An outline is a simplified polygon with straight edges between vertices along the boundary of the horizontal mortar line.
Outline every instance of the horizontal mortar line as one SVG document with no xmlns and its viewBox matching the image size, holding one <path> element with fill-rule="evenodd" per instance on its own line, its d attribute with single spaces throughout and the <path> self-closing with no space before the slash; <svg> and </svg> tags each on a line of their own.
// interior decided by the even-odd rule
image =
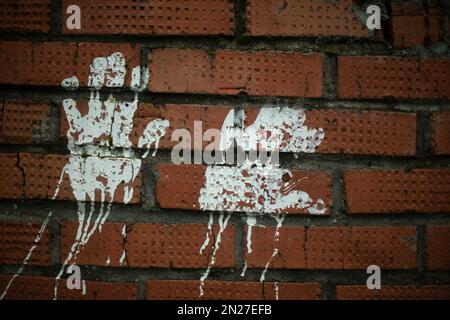
<svg viewBox="0 0 450 320">
<path fill-rule="evenodd" d="M 127 267 L 117 268 L 93 266 L 80 266 L 84 280 L 92 281 L 121 282 L 133 282 L 151 280 L 191 280 L 198 281 L 205 268 L 188 269 L 176 268 L 133 268 Z M 365 269 L 352 270 L 332 269 L 325 270 L 321 269 L 269 269 L 266 275 L 266 282 L 276 281 L 301 283 L 306 282 L 320 282 L 327 280 L 335 284 L 358 284 L 365 285 L 368 276 Z M 416 284 L 445 285 L 450 285 L 450 273 L 446 271 L 430 271 L 420 274 L 415 270 L 388 270 L 382 269 L 382 285 L 412 285 Z M 208 281 L 228 281 L 259 282 L 263 268 L 248 268 L 245 278 L 240 276 L 242 270 L 238 268 L 212 268 Z M 50 277 L 55 277 L 59 270 L 60 265 L 48 267 L 27 266 L 22 275 Z M 14 274 L 18 266 L 0 266 L 0 274 Z"/>
<path fill-rule="evenodd" d="M 350 227 L 354 226 L 363 227 L 416 227 L 424 225 L 438 225 L 443 224 L 450 225 L 450 213 L 410 213 L 362 214 L 341 214 L 337 219 L 332 216 L 317 216 L 294 214 L 287 214 L 282 227 L 328 227 Z M 179 209 L 156 209 L 152 211 L 146 211 L 139 205 L 112 205 L 107 222 L 124 223 L 148 223 L 171 224 L 184 224 L 197 223 L 204 224 L 208 222 L 210 212 L 206 211 L 183 210 Z M 77 221 L 76 210 L 76 202 L 68 201 L 40 200 L 23 200 L 19 201 L 9 200 L 1 200 L 0 205 L 2 209 L 0 216 L 0 221 L 21 221 L 26 218 L 32 221 L 40 221 L 45 218 L 49 211 L 54 211 L 52 221 Z M 232 216 L 230 224 L 237 225 L 245 225 L 246 213 L 230 212 Z M 257 215 L 258 224 L 270 227 L 276 227 L 276 222 L 266 214 Z M 211 212 L 217 218 L 221 212 Z"/>
<path fill-rule="evenodd" d="M 432 156 L 420 158 L 412 156 L 407 156 L 366 155 L 350 154 L 326 153 L 300 153 L 296 154 L 280 152 L 280 167 L 287 169 L 313 171 L 322 171 L 331 173 L 336 169 L 349 170 L 366 169 L 375 170 L 379 169 L 392 170 L 404 170 L 409 171 L 415 169 L 450 169 L 450 156 Z M 69 150 L 62 146 L 53 145 L 15 144 L 0 144 L 0 154 L 19 153 L 29 153 L 39 155 L 46 155 L 53 154 L 70 156 Z M 172 164 L 171 157 L 172 149 L 159 149 L 155 157 L 143 159 L 144 163 L 151 162 L 162 164 Z M 191 154 L 192 164 L 194 164 L 194 158 L 195 151 L 192 150 Z M 120 154 L 121 148 L 111 148 Z M 133 149 L 144 154 L 145 149 Z M 195 164 L 201 166 L 209 165 L 203 161 L 201 164 Z M 225 166 L 236 166 L 234 162 Z M 236 152 L 233 157 L 236 158 Z"/>
<path fill-rule="evenodd" d="M 378 109 L 381 111 L 396 111 L 400 112 L 421 111 L 435 111 L 443 109 L 450 110 L 450 102 L 445 100 L 391 99 L 357 99 L 353 100 L 328 98 L 315 98 L 272 96 L 253 96 L 245 94 L 232 95 L 186 93 L 157 93 L 146 91 L 139 93 L 139 102 L 144 103 L 167 104 L 173 103 L 184 104 L 202 104 L 236 106 L 252 106 L 252 104 L 265 104 L 279 106 L 284 103 L 288 107 L 301 107 L 307 109 L 314 109 L 322 106 L 329 109 L 352 108 L 356 110 L 369 110 Z M 46 86 L 14 85 L 0 85 L 0 99 L 22 101 L 39 100 L 39 102 L 48 102 L 61 103 L 63 99 L 71 98 L 76 99 L 89 100 L 92 89 L 86 88 L 81 88 L 74 91 L 68 91 L 59 86 L 50 87 Z M 125 88 L 103 88 L 100 92 L 100 98 L 106 100 L 112 93 L 118 99 L 126 100 L 124 99 L 134 100 L 134 92 Z"/>
</svg>

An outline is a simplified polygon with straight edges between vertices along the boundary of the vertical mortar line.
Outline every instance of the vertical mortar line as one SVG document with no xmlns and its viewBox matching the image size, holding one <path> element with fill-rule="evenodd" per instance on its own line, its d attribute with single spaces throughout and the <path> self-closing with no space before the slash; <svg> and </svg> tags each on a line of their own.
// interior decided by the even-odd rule
<svg viewBox="0 0 450 320">
<path fill-rule="evenodd" d="M 427 112 L 418 111 L 416 114 L 416 157 L 423 158 L 429 156 L 431 153 L 432 148 L 431 143 L 431 131 L 430 116 Z"/>
<path fill-rule="evenodd" d="M 331 281 L 332 280 L 326 279 L 328 280 L 323 281 L 320 283 L 321 287 L 321 300 L 335 300 L 336 298 L 336 284 Z"/>
<path fill-rule="evenodd" d="M 426 226 L 424 225 L 420 225 L 418 226 L 417 227 L 417 265 L 418 273 L 422 275 L 426 272 L 427 266 L 427 253 L 426 232 Z"/>
<path fill-rule="evenodd" d="M 62 103 L 52 102 L 51 103 L 51 112 L 50 119 L 51 123 L 50 124 L 50 140 L 51 144 L 58 144 L 59 140 L 60 140 L 61 124 L 61 117 L 62 113 L 61 111 Z"/>
<path fill-rule="evenodd" d="M 62 15 L 61 17 L 62 10 L 61 1 L 59 0 L 53 0 L 51 1 L 50 10 L 51 10 L 50 17 L 50 33 L 53 34 L 60 34 L 61 32 L 61 22 L 63 19 Z"/>
<path fill-rule="evenodd" d="M 243 36 L 247 31 L 247 21 L 246 12 L 247 4 L 247 0 L 233 0 L 234 16 L 234 36 L 236 37 Z"/>
<path fill-rule="evenodd" d="M 244 221 L 245 217 L 240 215 L 238 216 L 239 220 L 234 225 L 236 234 L 235 243 L 235 259 L 236 265 L 238 269 L 238 275 L 239 277 L 245 262 L 245 252 L 246 244 L 245 229 L 245 225 L 246 223 Z"/>
<path fill-rule="evenodd" d="M 159 208 L 156 197 L 156 182 L 158 178 L 157 165 L 157 161 L 152 158 L 148 158 L 144 160 L 141 168 L 141 182 L 140 195 L 142 208 L 149 211 Z"/>
<path fill-rule="evenodd" d="M 59 265 L 60 263 L 61 249 L 61 229 L 62 231 L 61 225 L 59 220 L 54 220 L 49 222 L 50 230 L 50 237 L 51 241 L 50 243 L 51 249 L 50 247 L 51 253 L 51 264 L 54 265 Z"/>
<path fill-rule="evenodd" d="M 338 95 L 338 74 L 337 55 L 330 53 L 324 53 L 323 76 L 323 97 L 330 99 L 336 99 Z"/>
<path fill-rule="evenodd" d="M 138 286 L 137 299 L 140 300 L 146 300 L 147 298 L 147 283 L 148 279 L 146 278 L 142 278 L 138 279 Z"/>
</svg>

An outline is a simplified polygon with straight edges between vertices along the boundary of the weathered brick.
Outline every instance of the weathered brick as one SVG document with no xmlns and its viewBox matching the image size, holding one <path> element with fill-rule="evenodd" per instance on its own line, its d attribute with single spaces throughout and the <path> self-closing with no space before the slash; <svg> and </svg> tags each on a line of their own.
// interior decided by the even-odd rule
<svg viewBox="0 0 450 320">
<path fill-rule="evenodd" d="M 214 236 L 210 236 L 210 242 L 201 255 L 200 251 L 207 232 L 207 225 L 201 224 L 147 224 L 143 223 L 131 224 L 124 229 L 125 223 L 104 223 L 101 233 L 97 231 L 80 251 L 76 260 L 79 265 L 93 265 L 117 267 L 146 267 L 177 268 L 206 268 L 211 253 L 214 240 L 219 230 L 218 226 L 213 226 Z M 222 234 L 222 238 L 214 267 L 231 267 L 235 266 L 234 249 L 235 230 L 233 225 L 229 225 Z M 63 224 L 62 235 L 62 250 L 61 259 L 65 259 L 75 239 L 78 224 L 74 222 L 67 222 Z"/>
<path fill-rule="evenodd" d="M 35 244 L 34 242 L 41 228 L 41 225 L 37 223 L 15 222 L 11 221 L 0 221 L 0 264 L 12 264 L 17 265 L 22 263 L 27 256 L 30 250 Z M 28 261 L 29 265 L 51 265 L 50 246 L 50 233 L 48 229 L 45 229 L 42 234 L 40 240 L 36 245 L 31 256 Z"/>
<path fill-rule="evenodd" d="M 382 56 L 340 56 L 338 60 L 339 97 L 343 99 L 352 99 L 365 98 L 369 99 L 390 98 L 419 99 L 419 100 L 430 99 L 444 99 L 448 100 L 450 97 L 450 59 L 446 58 L 406 58 Z"/>
<path fill-rule="evenodd" d="M 345 171 L 344 176 L 347 210 L 350 213 L 396 213 L 405 212 L 436 213 L 449 211 L 450 207 L 450 170 L 442 169 L 418 169 L 409 171 L 397 170 L 374 170 L 363 169 Z"/>
<path fill-rule="evenodd" d="M 365 269 L 370 265 L 378 265 L 382 269 L 412 269 L 416 268 L 416 230 L 412 227 L 311 227 L 307 230 L 306 239 L 306 267 L 309 269 Z"/>
<path fill-rule="evenodd" d="M 131 79 L 131 69 L 135 66 L 140 65 L 140 46 L 138 45 L 111 43 L 86 43 L 64 42 L 54 42 L 2 41 L 0 44 L 0 60 L 5 61 L 0 66 L 0 84 L 23 85 L 60 86 L 62 81 L 66 78 L 75 76 L 79 79 L 80 86 L 86 87 L 88 82 L 89 67 L 95 57 L 106 57 L 116 52 L 122 52 L 125 58 L 127 71 L 124 86 L 129 86 Z"/>
<path fill-rule="evenodd" d="M 193 280 L 151 280 L 147 282 L 147 299 L 152 300 L 191 300 L 195 299 L 230 300 L 274 300 L 278 298 L 280 300 L 306 300 L 319 299 L 321 289 L 319 283 L 266 283 L 262 284 L 258 282 L 217 281 L 211 280 L 205 281 L 204 288 L 204 296 L 199 297 L 200 289 L 199 291 L 200 282 Z"/>
<path fill-rule="evenodd" d="M 223 94 L 232 95 L 244 92 L 250 95 L 261 96 L 282 96 L 321 97 L 323 84 L 323 56 L 319 54 L 311 54 L 307 55 L 298 53 L 274 52 L 255 52 L 224 50 L 217 50 L 214 56 L 209 56 L 206 51 L 195 49 L 156 49 L 151 52 L 149 60 L 150 71 L 152 76 L 149 82 L 149 89 L 154 92 L 197 93 Z"/>
<path fill-rule="evenodd" d="M 427 299 L 436 300 L 450 300 L 450 286 L 446 285 L 422 285 L 418 286 L 412 285 L 382 285 L 381 290 L 370 290 L 364 285 L 345 285 L 336 287 L 336 298 L 340 300 L 367 300 L 371 299 L 378 300 L 429 300 Z"/>
<path fill-rule="evenodd" d="M 49 300 L 53 298 L 54 279 L 52 278 L 35 276 L 18 276 L 14 281 L 8 290 L 6 295 L 5 295 L 4 299 L 9 300 Z M 0 275 L 0 291 L 2 295 L 13 275 Z"/>
<path fill-rule="evenodd" d="M 87 0 L 63 0 L 62 5 L 62 16 L 67 17 L 66 8 L 70 5 L 78 5 L 82 11 L 81 29 L 68 30 L 65 19 L 61 23 L 63 33 L 70 34 L 76 33 L 83 34 L 122 34 L 145 35 L 232 35 L 234 30 L 234 14 L 232 0 L 196 0 L 184 1 L 180 0 L 166 1 L 161 0 L 149 2 L 139 2 L 128 0 L 117 0 L 106 3 L 99 2 L 95 3 Z"/>
<path fill-rule="evenodd" d="M 267 0 L 263 1 L 257 0 L 249 0 L 247 6 L 248 28 L 248 34 L 255 36 L 330 36 L 369 37 L 369 33 L 366 27 L 357 20 L 356 16 L 352 11 L 352 0 L 343 0 L 336 2 L 308 0 L 287 0 L 283 1 L 279 0 Z"/>
<path fill-rule="evenodd" d="M 62 176 L 66 165 L 69 163 L 69 156 L 63 155 L 45 155 L 20 153 L 20 165 L 24 173 L 25 181 L 25 198 L 30 199 L 54 199 L 63 200 L 76 200 L 69 176 L 66 171 Z M 133 181 L 132 187 L 134 191 L 129 203 L 140 203 L 141 174 L 139 173 Z M 113 202 L 120 203 L 124 201 L 125 184 L 122 182 L 115 191 Z M 92 200 L 101 201 L 101 193 L 99 189 L 95 194 L 95 199 L 86 198 L 87 201 Z M 109 194 L 105 199 L 106 202 L 111 201 Z M 83 178 L 83 174 L 88 174 L 80 172 L 80 178 Z"/>
<path fill-rule="evenodd" d="M 24 197 L 24 180 L 23 173 L 18 165 L 19 159 L 18 154 L 8 153 L 2 153 L 0 156 L 0 199 L 19 199 Z"/>
<path fill-rule="evenodd" d="M 0 117 L 2 117 L 2 121 L 0 124 L 0 143 L 19 144 L 25 144 L 49 142 L 51 139 L 51 119 L 51 105 L 46 103 L 16 102 L 18 101 L 5 101 L 3 105 L 3 109 L 0 113 Z"/>
<path fill-rule="evenodd" d="M 50 10 L 51 4 L 51 0 L 2 0 L 0 3 L 0 30 L 9 31 L 17 31 L 50 32 L 50 19 L 51 14 Z"/>
<path fill-rule="evenodd" d="M 427 226 L 427 266 L 429 270 L 450 270 L 450 226 Z"/>
<path fill-rule="evenodd" d="M 57 299 L 64 300 L 132 300 L 137 299 L 137 295 L 138 287 L 137 283 L 119 283 L 107 282 L 85 281 L 86 289 L 84 295 L 80 289 L 68 289 L 65 282 L 65 279 L 61 279 L 58 286 Z M 12 284 L 8 290 L 5 299 L 10 300 L 49 300 L 54 298 L 54 293 L 55 279 L 50 277 L 30 276 L 20 276 L 15 278 Z M 0 292 L 3 292 L 13 275 L 0 275 Z"/>
<path fill-rule="evenodd" d="M 168 164 L 158 163 L 158 174 L 159 178 L 156 187 L 156 195 L 159 205 L 163 208 L 173 208 L 197 210 L 201 210 L 199 199 L 202 189 L 205 185 L 206 181 L 205 174 L 207 167 L 202 165 L 193 165 L 189 164 L 183 165 Z M 324 202 L 325 208 L 325 214 L 329 214 L 329 208 L 331 205 L 331 177 L 328 173 L 317 171 L 291 170 L 292 176 L 284 178 L 293 183 L 289 192 L 302 191 L 308 193 L 314 203 L 320 199 Z M 240 211 L 250 212 L 254 209 L 255 194 L 244 194 L 237 205 Z M 280 190 L 272 189 L 272 197 L 267 199 L 258 199 L 258 204 L 261 200 L 266 204 L 267 210 L 275 212 L 277 210 L 271 208 L 268 202 L 274 200 L 278 196 L 284 195 L 285 188 L 281 186 Z M 307 213 L 310 207 L 300 208 L 289 207 L 278 210 L 287 213 L 298 214 Z M 283 177 L 279 177 L 280 183 L 284 185 L 289 182 L 282 181 Z M 244 176 L 249 173 L 243 168 L 241 174 Z M 229 190 L 224 186 L 226 192 L 233 192 L 235 191 Z M 231 177 L 223 177 L 223 179 L 231 179 Z M 172 186 L 177 185 L 176 191 Z"/>
<path fill-rule="evenodd" d="M 306 260 L 304 247 L 305 239 L 305 231 L 303 227 L 282 227 L 279 231 L 279 240 L 275 242 L 275 236 L 276 228 L 270 227 L 263 227 L 253 226 L 249 234 L 249 227 L 246 228 L 245 239 L 246 239 L 245 254 L 245 260 L 249 268 L 265 268 L 268 262 L 270 261 L 268 268 L 273 269 L 304 269 Z M 271 259 L 276 247 L 279 253 Z"/>
<path fill-rule="evenodd" d="M 440 155 L 450 154 L 450 111 L 444 111 L 442 112 L 437 112 L 432 114 L 431 118 L 431 122 L 432 136 L 431 135 L 433 149 L 433 153 Z"/>
<path fill-rule="evenodd" d="M 359 112 L 355 111 L 333 110 L 314 110 L 307 111 L 305 125 L 316 128 L 319 127 L 324 130 L 325 136 L 321 144 L 317 147 L 316 152 L 325 153 L 362 154 L 387 155 L 403 156 L 416 154 L 416 115 L 411 113 L 384 112 L 374 111 L 363 111 Z"/>
</svg>

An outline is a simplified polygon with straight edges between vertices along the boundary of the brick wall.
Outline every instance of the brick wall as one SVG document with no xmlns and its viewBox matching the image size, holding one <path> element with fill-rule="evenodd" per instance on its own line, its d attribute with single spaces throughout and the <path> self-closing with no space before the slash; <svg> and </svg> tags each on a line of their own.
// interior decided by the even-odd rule
<svg viewBox="0 0 450 320">
<path fill-rule="evenodd" d="M 8 299 L 53 299 L 57 287 L 59 299 L 450 299 L 450 6 L 444 1 L 384 1 L 387 15 L 380 31 L 367 30 L 352 0 L 212 0 L 139 2 L 123 0 L 100 2 L 80 0 L 5 0 L 0 5 L 0 249 L 0 292 Z M 262 114 L 270 114 L 267 121 L 293 114 L 279 124 L 283 131 L 278 185 L 282 188 L 271 190 L 268 184 L 250 185 L 263 178 L 251 168 L 212 166 L 203 162 L 177 165 L 171 161 L 171 150 L 178 142 L 170 137 L 179 128 L 196 135 L 196 123 L 201 122 L 203 131 L 223 128 L 231 113 L 243 128 L 256 123 Z M 147 148 L 140 142 L 151 122 L 168 121 L 155 153 L 141 159 Z M 67 289 L 65 268 L 72 263 L 81 268 L 84 290 Z M 377 264 L 382 270 L 382 290 L 368 290 L 366 268 Z M 67 28 L 68 5 L 78 5 L 81 10 L 81 30 Z M 307 197 L 309 205 L 275 206 L 291 192 Z M 223 187 L 222 202 L 211 203 L 212 181 Z M 100 90 L 94 84 L 102 63 L 106 63 Z M 188 142 L 192 152 L 204 150 L 208 143 Z M 314 135 L 294 141 L 307 128 L 318 129 Z M 253 190 L 238 196 L 240 186 L 233 189 L 234 180 Z M 117 51 L 126 62 L 121 70 L 114 64 Z M 148 67 L 149 81 L 134 77 Z M 64 81 L 75 78 L 78 85 L 63 87 Z M 125 113 L 129 105 L 137 107 L 129 119 Z M 24 268 L 13 282 L 9 282 L 23 264 Z M 41 226 L 51 211 L 48 225 Z"/>
</svg>

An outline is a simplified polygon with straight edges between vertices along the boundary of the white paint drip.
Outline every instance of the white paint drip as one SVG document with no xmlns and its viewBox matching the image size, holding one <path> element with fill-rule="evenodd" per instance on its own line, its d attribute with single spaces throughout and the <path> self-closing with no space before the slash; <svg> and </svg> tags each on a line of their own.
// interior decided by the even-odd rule
<svg viewBox="0 0 450 320">
<path fill-rule="evenodd" d="M 205 281 L 209 275 L 211 268 L 215 265 L 216 259 L 216 255 L 219 249 L 221 241 L 222 234 L 226 228 L 229 220 L 232 214 L 228 214 L 224 217 L 224 213 L 220 213 L 219 220 L 218 219 L 219 227 L 219 231 L 216 237 L 213 249 L 213 253 L 212 254 L 207 268 L 203 274 L 200 279 L 200 284 L 199 289 L 200 293 L 199 295 L 200 297 L 204 295 L 204 289 L 203 291 Z"/>
<path fill-rule="evenodd" d="M 275 299 L 278 300 L 279 300 L 279 291 L 278 282 L 276 282 L 274 283 Z"/>
<path fill-rule="evenodd" d="M 33 242 L 33 244 L 29 250 L 26 256 L 20 266 L 18 270 L 13 276 L 8 283 L 0 297 L 0 300 L 3 300 L 12 284 L 17 277 L 22 273 L 24 269 L 32 255 L 33 252 L 37 246 L 49 222 L 52 215 L 52 212 L 50 211 L 43 223 L 38 233 Z"/>
<path fill-rule="evenodd" d="M 111 262 L 110 256 L 109 255 L 106 261 L 105 266 L 109 266 Z"/>
<path fill-rule="evenodd" d="M 86 290 L 87 292 L 86 287 L 86 281 L 84 280 L 82 280 L 82 295 L 86 295 Z"/>
<path fill-rule="evenodd" d="M 122 254 L 119 260 L 120 265 L 123 265 L 124 260 L 125 262 L 126 256 L 126 251 L 124 247 L 122 253 Z M 127 235 L 127 230 L 126 232 L 127 226 L 125 225 L 123 225 L 122 232 L 122 237 L 123 241 L 126 239 Z"/>
<path fill-rule="evenodd" d="M 252 253 L 252 228 L 256 225 L 257 221 L 255 216 L 247 215 L 246 219 L 247 229 L 247 249 L 247 253 Z"/>
<path fill-rule="evenodd" d="M 260 282 L 262 282 L 265 280 L 265 276 L 267 272 L 269 266 L 273 258 L 277 256 L 279 252 L 278 245 L 279 241 L 280 231 L 283 222 L 285 218 L 285 215 L 271 215 L 271 217 L 275 219 L 277 223 L 277 225 L 275 230 L 274 241 L 274 247 L 273 252 L 271 256 L 265 266 L 260 278 Z"/>
<path fill-rule="evenodd" d="M 61 83 L 61 86 L 65 88 L 67 90 L 76 90 L 79 86 L 79 81 L 77 77 L 73 76 L 72 77 L 64 79 Z"/>
<path fill-rule="evenodd" d="M 203 252 L 206 248 L 208 246 L 210 239 L 211 234 L 212 236 L 213 220 L 213 213 L 210 213 L 209 216 L 208 227 L 205 235 L 205 239 L 199 251 L 200 254 L 203 254 Z"/>
<path fill-rule="evenodd" d="M 240 275 L 242 277 L 244 277 L 248 267 L 246 260 L 242 271 Z"/>
<path fill-rule="evenodd" d="M 138 106 L 138 93 L 146 88 L 149 77 L 148 68 L 138 66 L 132 69 L 130 88 L 135 92 L 134 101 L 117 101 L 111 94 L 106 101 L 101 101 L 99 91 L 103 85 L 107 87 L 122 87 L 125 81 L 126 73 L 126 65 L 123 53 L 117 52 L 107 57 L 99 57 L 94 59 L 90 66 L 88 85 L 92 89 L 88 103 L 88 112 L 82 115 L 77 107 L 76 101 L 72 99 L 64 99 L 63 105 L 69 125 L 67 133 L 68 147 L 71 155 L 63 170 L 53 198 L 56 198 L 64 176 L 68 176 L 74 196 L 78 202 L 78 227 L 75 239 L 65 260 L 55 280 L 54 299 L 57 298 L 58 282 L 69 262 L 75 263 L 79 252 L 89 241 L 95 232 L 100 232 L 109 215 L 112 202 L 117 201 L 127 204 L 132 200 L 134 192 L 133 184 L 141 168 L 141 159 L 135 156 L 130 138 L 133 128 L 133 118 Z M 158 149 L 160 139 L 166 132 L 169 122 L 161 119 L 154 119 L 148 124 L 139 142 L 140 146 L 149 149 L 152 144 Z M 70 89 L 75 88 L 78 80 L 75 76 L 62 81 L 63 87 Z M 91 221 L 95 211 L 94 201 L 98 201 L 100 195 L 100 210 L 93 225 Z M 91 210 L 86 218 L 85 202 L 91 202 Z M 116 192 L 120 186 L 123 190 L 123 197 L 119 200 Z M 123 148 L 121 156 L 117 156 L 115 150 L 110 148 Z M 124 250 L 120 259 L 120 265 L 127 258 Z M 110 257 L 107 258 L 106 265 L 111 263 Z M 107 201 L 106 211 L 104 205 Z"/>
</svg>

